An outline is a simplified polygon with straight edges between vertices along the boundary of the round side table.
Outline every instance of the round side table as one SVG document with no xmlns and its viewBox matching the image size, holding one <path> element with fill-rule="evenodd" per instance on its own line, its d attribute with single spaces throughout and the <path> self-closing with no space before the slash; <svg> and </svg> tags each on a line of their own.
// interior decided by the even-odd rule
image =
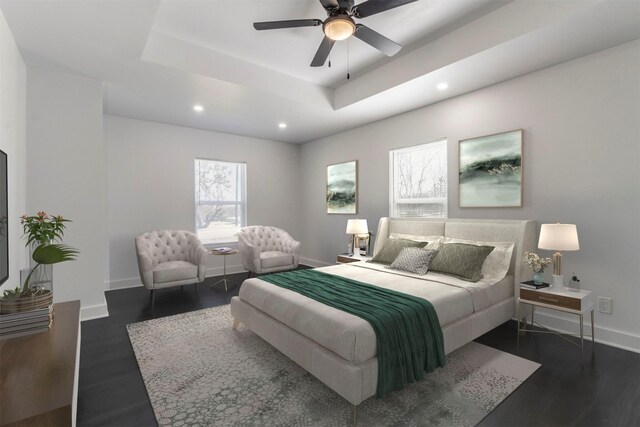
<svg viewBox="0 0 640 427">
<path fill-rule="evenodd" d="M 227 283 L 228 283 L 226 268 L 227 263 L 226 262 L 228 254 L 229 255 L 239 254 L 239 250 L 235 249 L 226 250 L 213 249 L 209 250 L 210 255 L 223 256 L 223 278 L 210 286 L 214 286 L 220 283 L 224 283 L 225 291 L 228 291 Z"/>
</svg>

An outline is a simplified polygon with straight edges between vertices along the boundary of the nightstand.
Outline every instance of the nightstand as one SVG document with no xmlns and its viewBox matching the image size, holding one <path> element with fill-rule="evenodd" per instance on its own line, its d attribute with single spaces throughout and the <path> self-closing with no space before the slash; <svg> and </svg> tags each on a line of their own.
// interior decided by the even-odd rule
<svg viewBox="0 0 640 427">
<path fill-rule="evenodd" d="M 550 333 L 554 333 L 566 340 L 580 347 L 583 353 L 584 326 L 583 325 L 584 315 L 590 312 L 591 320 L 591 327 L 592 349 L 593 351 L 594 335 L 594 308 L 591 296 L 591 291 L 582 290 L 578 291 L 560 290 L 553 288 L 544 288 L 535 290 L 531 289 L 520 288 L 520 296 L 518 299 L 517 319 L 518 323 L 517 334 L 517 341 L 519 345 L 520 332 Z M 579 316 L 580 326 L 580 335 L 572 335 L 580 338 L 580 345 L 559 333 L 548 329 L 534 321 L 535 307 L 543 307 L 549 309 L 565 312 Z M 531 306 L 531 327 L 535 323 L 546 330 L 541 331 L 531 329 L 521 328 L 521 304 L 527 304 Z"/>
<path fill-rule="evenodd" d="M 337 256 L 337 261 L 336 259 L 337 264 L 343 264 L 370 260 L 373 257 L 355 254 L 351 255 L 344 254 L 341 254 Z"/>
</svg>

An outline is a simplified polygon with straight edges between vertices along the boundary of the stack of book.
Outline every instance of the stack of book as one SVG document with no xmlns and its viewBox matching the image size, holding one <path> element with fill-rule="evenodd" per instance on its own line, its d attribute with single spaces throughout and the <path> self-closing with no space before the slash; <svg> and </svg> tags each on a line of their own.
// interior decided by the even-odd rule
<svg viewBox="0 0 640 427">
<path fill-rule="evenodd" d="M 528 281 L 519 283 L 521 288 L 530 289 L 539 289 L 547 287 L 551 286 L 549 284 L 544 282 L 539 284 L 534 283 L 533 279 Z"/>
<path fill-rule="evenodd" d="M 53 303 L 46 308 L 0 315 L 0 340 L 4 339 L 17 337 L 49 331 L 52 319 Z"/>
</svg>

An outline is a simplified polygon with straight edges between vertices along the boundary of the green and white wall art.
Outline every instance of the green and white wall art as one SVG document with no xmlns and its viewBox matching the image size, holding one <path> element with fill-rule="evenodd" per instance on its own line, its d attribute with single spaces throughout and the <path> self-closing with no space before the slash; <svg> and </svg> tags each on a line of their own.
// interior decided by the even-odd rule
<svg viewBox="0 0 640 427">
<path fill-rule="evenodd" d="M 515 130 L 507 132 L 459 141 L 459 207 L 522 207 L 522 152 L 523 130 Z"/>
<path fill-rule="evenodd" d="M 327 166 L 326 197 L 327 214 L 357 214 L 357 160 L 341 163 Z"/>
</svg>

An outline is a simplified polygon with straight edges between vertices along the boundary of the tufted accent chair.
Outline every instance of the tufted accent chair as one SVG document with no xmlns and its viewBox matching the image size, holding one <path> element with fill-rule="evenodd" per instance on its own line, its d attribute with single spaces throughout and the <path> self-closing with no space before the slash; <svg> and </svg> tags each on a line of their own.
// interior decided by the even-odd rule
<svg viewBox="0 0 640 427">
<path fill-rule="evenodd" d="M 135 242 L 139 270 L 142 283 L 147 289 L 151 290 L 152 304 L 155 298 L 154 290 L 165 288 L 199 283 L 205 279 L 206 263 L 208 253 L 195 234 L 187 231 L 165 230 L 144 233 L 136 237 Z"/>
<path fill-rule="evenodd" d="M 298 265 L 301 248 L 300 242 L 296 241 L 285 231 L 276 227 L 266 226 L 252 226 L 242 228 L 238 235 L 239 248 L 241 255 L 244 268 L 256 274 L 261 274 L 279 271 L 295 269 Z"/>
</svg>

